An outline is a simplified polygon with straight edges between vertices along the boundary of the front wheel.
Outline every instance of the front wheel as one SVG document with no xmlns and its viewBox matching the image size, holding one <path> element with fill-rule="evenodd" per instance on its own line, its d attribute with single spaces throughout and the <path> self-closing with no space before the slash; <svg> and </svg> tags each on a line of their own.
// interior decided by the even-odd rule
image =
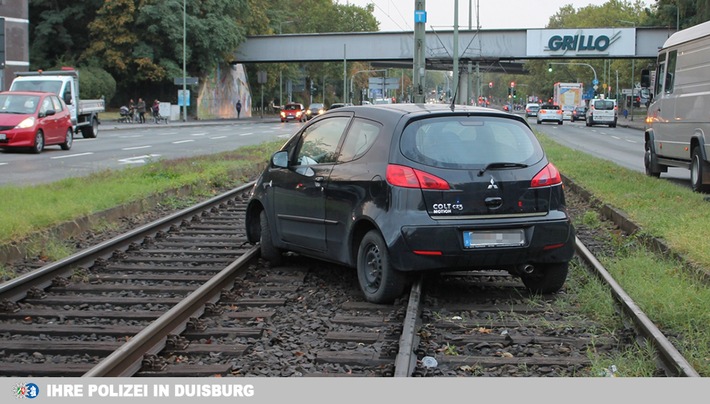
<svg viewBox="0 0 710 404">
<path fill-rule="evenodd" d="M 532 273 L 522 276 L 522 281 L 528 290 L 533 293 L 542 294 L 554 293 L 560 290 L 565 283 L 568 272 L 568 263 L 557 263 L 553 264 L 544 264 L 536 266 Z"/>
<path fill-rule="evenodd" d="M 698 192 L 706 193 L 710 192 L 710 184 L 703 184 L 703 177 L 708 169 L 708 164 L 703 160 L 699 146 L 693 147 L 690 172 L 691 176 L 691 184 L 693 191 Z"/>
<path fill-rule="evenodd" d="M 283 261 L 282 251 L 274 246 L 272 236 L 271 229 L 269 225 L 266 213 L 262 211 L 259 218 L 260 222 L 260 245 L 261 257 L 269 261 L 274 266 L 280 265 Z"/>
<path fill-rule="evenodd" d="M 34 145 L 32 148 L 32 152 L 36 154 L 38 154 L 42 152 L 44 148 L 44 138 L 43 133 L 41 130 L 36 132 L 35 138 Z"/>
<path fill-rule="evenodd" d="M 363 238 L 358 248 L 357 263 L 357 274 L 360 287 L 367 301 L 380 304 L 387 304 L 392 302 L 403 293 L 405 285 L 406 277 L 402 272 L 398 271 L 391 266 L 389 262 L 389 255 L 385 241 L 379 233 L 375 230 L 370 230 Z"/>
<path fill-rule="evenodd" d="M 653 163 L 656 158 L 655 153 L 650 142 L 647 141 L 645 144 L 644 165 L 645 169 L 645 174 L 652 177 L 659 178 L 661 174 L 661 171 L 657 169 Z"/>
</svg>

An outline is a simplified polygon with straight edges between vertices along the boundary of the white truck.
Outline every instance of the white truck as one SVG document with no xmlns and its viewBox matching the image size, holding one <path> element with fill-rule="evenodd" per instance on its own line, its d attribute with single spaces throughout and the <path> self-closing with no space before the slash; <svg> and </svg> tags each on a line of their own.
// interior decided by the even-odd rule
<svg viewBox="0 0 710 404">
<path fill-rule="evenodd" d="M 98 114 L 105 111 L 105 103 L 103 99 L 79 99 L 79 72 L 71 68 L 63 68 L 60 71 L 15 72 L 16 76 L 11 85 L 9 91 L 41 91 L 54 93 L 64 100 L 69 108 L 71 114 L 74 133 L 81 133 L 84 138 L 97 138 L 100 122 Z"/>
<path fill-rule="evenodd" d="M 563 120 L 571 120 L 572 111 L 573 111 L 575 107 L 584 106 L 583 93 L 583 83 L 564 83 L 558 82 L 554 84 L 553 99 L 553 103 L 560 106 L 563 111 Z"/>
<path fill-rule="evenodd" d="M 708 113 L 710 108 L 710 32 L 710 21 L 675 33 L 668 38 L 658 53 L 654 90 L 654 98 L 648 108 L 646 121 L 644 166 L 647 175 L 658 177 L 670 167 L 678 167 L 689 169 L 692 189 L 697 192 L 710 192 L 710 117 Z"/>
</svg>

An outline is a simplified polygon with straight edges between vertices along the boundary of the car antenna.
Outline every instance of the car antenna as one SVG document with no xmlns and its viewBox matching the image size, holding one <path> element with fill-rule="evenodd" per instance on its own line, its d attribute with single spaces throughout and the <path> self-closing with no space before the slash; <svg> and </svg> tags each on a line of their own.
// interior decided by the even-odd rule
<svg viewBox="0 0 710 404">
<path fill-rule="evenodd" d="M 460 86 L 461 78 L 460 70 L 459 69 L 458 76 L 457 85 L 455 89 L 454 88 L 454 93 L 452 98 L 452 102 L 451 103 L 450 108 L 452 112 L 455 110 L 455 102 L 458 92 Z"/>
</svg>

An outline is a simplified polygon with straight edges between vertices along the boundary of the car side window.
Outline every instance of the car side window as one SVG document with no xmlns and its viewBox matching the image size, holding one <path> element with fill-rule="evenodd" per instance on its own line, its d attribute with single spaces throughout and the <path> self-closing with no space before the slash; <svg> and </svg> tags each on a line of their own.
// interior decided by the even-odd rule
<svg viewBox="0 0 710 404">
<path fill-rule="evenodd" d="M 359 158 L 366 153 L 376 140 L 383 126 L 378 123 L 372 121 L 360 119 L 355 119 L 347 134 L 337 162 L 348 162 Z"/>
<path fill-rule="evenodd" d="M 58 97 L 54 96 L 52 96 L 51 98 L 50 96 L 53 105 L 53 109 L 58 112 L 62 111 L 63 109 L 62 103 L 61 102 Z"/>
<path fill-rule="evenodd" d="M 40 113 L 46 113 L 48 110 L 53 109 L 52 103 L 50 97 L 47 97 L 43 99 L 40 109 Z"/>
<path fill-rule="evenodd" d="M 310 126 L 302 133 L 295 159 L 297 165 L 308 165 L 330 163 L 334 163 L 337 158 L 337 147 L 350 119 L 349 117 L 335 117 L 322 120 Z"/>
<path fill-rule="evenodd" d="M 677 54 L 677 50 L 672 50 L 674 51 L 669 52 L 668 57 L 667 69 L 665 83 L 665 93 L 669 94 L 673 93 L 674 89 L 674 76 L 676 68 Z"/>
</svg>

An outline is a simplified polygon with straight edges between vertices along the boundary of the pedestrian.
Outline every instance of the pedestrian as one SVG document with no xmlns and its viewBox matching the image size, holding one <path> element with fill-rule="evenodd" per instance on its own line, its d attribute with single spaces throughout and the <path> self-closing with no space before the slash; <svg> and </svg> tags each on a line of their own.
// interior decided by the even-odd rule
<svg viewBox="0 0 710 404">
<path fill-rule="evenodd" d="M 160 110 L 159 101 L 158 99 L 155 99 L 151 108 L 152 116 L 153 114 L 154 121 L 156 124 L 159 123 L 159 115 L 160 117 L 159 108 Z"/>
<path fill-rule="evenodd" d="M 145 101 L 141 98 L 138 99 L 137 107 L 138 113 L 139 123 L 145 123 L 145 119 L 146 105 Z"/>
<path fill-rule="evenodd" d="M 238 120 L 240 118 L 240 114 L 242 107 L 241 101 L 239 100 L 237 100 L 236 107 L 237 112 L 237 116 Z"/>
<path fill-rule="evenodd" d="M 130 122 L 134 122 L 135 120 L 135 115 L 136 113 L 134 100 L 132 99 L 130 99 L 128 107 L 129 108 L 130 118 Z"/>
<path fill-rule="evenodd" d="M 625 108 L 624 108 L 622 113 L 624 117 L 624 119 L 628 119 L 628 110 Z"/>
</svg>

